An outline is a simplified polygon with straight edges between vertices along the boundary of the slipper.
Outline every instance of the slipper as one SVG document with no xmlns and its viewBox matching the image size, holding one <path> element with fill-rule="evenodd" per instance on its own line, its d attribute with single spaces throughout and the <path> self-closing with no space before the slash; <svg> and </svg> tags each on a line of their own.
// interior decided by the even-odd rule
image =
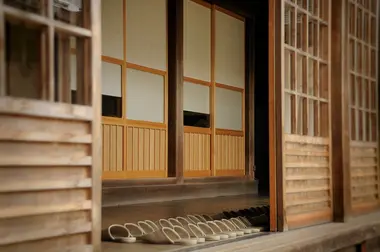
<svg viewBox="0 0 380 252">
<path fill-rule="evenodd" d="M 191 223 L 192 224 L 196 224 L 192 222 L 191 222 L 187 219 L 183 217 L 178 217 L 175 219 L 183 225 L 181 226 L 185 226 Z"/>
<path fill-rule="evenodd" d="M 239 217 L 240 220 L 244 223 L 246 227 L 250 228 L 254 228 L 260 230 L 260 232 L 264 230 L 264 228 L 259 226 L 253 226 L 250 221 L 249 221 L 247 217 Z"/>
<path fill-rule="evenodd" d="M 224 222 L 232 231 L 236 232 L 237 236 L 243 236 L 245 234 L 250 234 L 250 231 L 246 230 L 245 231 L 241 230 L 238 229 L 230 220 L 224 219 L 221 221 Z"/>
<path fill-rule="evenodd" d="M 217 228 L 217 231 L 213 230 L 217 233 L 226 234 L 230 237 L 228 238 L 235 238 L 237 235 L 237 233 L 231 229 L 223 222 L 219 220 L 214 220 L 216 221 L 208 221 L 207 224 L 209 224 L 210 227 L 214 227 Z M 220 232 L 217 232 L 218 231 Z"/>
<path fill-rule="evenodd" d="M 136 242 L 136 238 L 132 236 L 128 229 L 126 228 L 122 225 L 116 224 L 112 224 L 114 225 L 110 225 L 107 229 L 102 231 L 102 240 L 105 241 L 110 241 L 124 243 L 134 243 Z"/>
<path fill-rule="evenodd" d="M 161 227 L 162 228 L 166 227 L 171 228 L 173 229 L 174 225 L 169 221 L 165 219 L 161 219 L 157 222 L 159 222 L 159 224 Z"/>
<path fill-rule="evenodd" d="M 166 227 L 162 227 L 164 228 L 155 231 L 151 233 L 143 235 L 141 238 L 143 241 L 154 244 L 168 244 L 187 245 L 196 245 L 198 240 L 192 239 L 181 238 L 181 237 L 174 229 Z"/>
<path fill-rule="evenodd" d="M 231 223 L 234 224 L 236 228 L 242 231 L 246 234 L 255 233 L 259 233 L 261 230 L 259 228 L 249 227 L 242 222 L 240 218 L 233 218 L 229 220 L 233 222 Z"/>
<path fill-rule="evenodd" d="M 219 236 L 219 240 L 224 240 L 229 238 L 229 235 L 227 234 L 222 233 L 222 232 L 219 227 L 215 224 L 212 226 L 214 227 L 213 229 L 209 223 L 204 223 L 200 222 L 196 225 L 207 235 Z M 207 241 L 207 236 L 206 239 Z"/>
<path fill-rule="evenodd" d="M 221 240 L 221 236 L 216 234 L 212 228 L 208 225 L 205 223 L 200 222 L 196 225 L 194 226 L 198 227 L 200 231 L 201 230 L 203 235 L 204 235 L 206 241 L 217 241 Z M 191 227 L 193 226 L 190 226 L 195 224 L 192 224 L 188 226 Z"/>
<path fill-rule="evenodd" d="M 174 226 L 181 226 L 183 227 L 190 223 L 190 222 L 181 223 L 178 219 L 174 218 L 169 218 L 168 221 Z M 184 217 L 180 217 L 178 218 L 182 218 Z"/>
<path fill-rule="evenodd" d="M 192 222 L 195 224 L 197 224 L 199 222 L 204 222 L 196 217 L 197 216 L 191 215 L 187 215 L 187 218 Z"/>
<path fill-rule="evenodd" d="M 147 227 L 149 226 L 149 230 L 145 230 L 139 225 L 137 225 L 133 223 L 126 223 L 123 225 L 126 230 L 128 230 L 128 231 L 132 237 L 133 237 L 137 240 L 141 240 L 139 239 L 144 235 L 148 233 L 146 232 L 150 232 L 151 228 L 149 225 L 145 223 L 147 225 L 143 225 Z M 142 222 L 143 221 L 140 221 L 140 225 Z"/>
<path fill-rule="evenodd" d="M 202 222 L 207 222 L 207 220 L 201 215 L 197 214 L 193 215 Z"/>
<path fill-rule="evenodd" d="M 209 215 L 202 214 L 204 215 L 202 215 L 203 217 L 206 221 L 206 222 L 209 221 L 214 221 L 214 219 Z"/>
<path fill-rule="evenodd" d="M 155 228 L 145 221 L 138 221 L 137 224 L 144 232 L 144 233 L 148 233 L 153 232 L 156 230 Z"/>
<path fill-rule="evenodd" d="M 190 233 L 183 227 L 182 226 L 178 226 L 174 225 L 172 229 L 180 236 L 183 241 L 184 239 L 191 240 L 195 240 L 197 245 L 197 243 L 203 243 L 205 242 L 205 238 L 191 237 Z"/>
<path fill-rule="evenodd" d="M 154 222 L 150 220 L 145 220 L 144 222 L 151 226 L 153 228 L 155 229 L 153 230 L 158 230 L 159 229 L 158 225 Z"/>
<path fill-rule="evenodd" d="M 174 227 L 181 227 L 185 229 L 187 233 L 192 237 L 190 238 L 196 238 L 198 243 L 203 243 L 205 242 L 205 238 L 201 231 L 197 230 L 198 227 L 193 224 L 189 222 L 185 222 L 183 225 L 178 219 L 173 218 L 169 218 L 168 220 L 173 226 Z M 189 224 L 193 226 L 193 228 L 190 228 Z M 195 228 L 196 231 L 194 231 L 194 226 Z M 175 231 L 177 231 L 176 228 Z M 184 217 L 179 217 L 182 218 Z"/>
</svg>

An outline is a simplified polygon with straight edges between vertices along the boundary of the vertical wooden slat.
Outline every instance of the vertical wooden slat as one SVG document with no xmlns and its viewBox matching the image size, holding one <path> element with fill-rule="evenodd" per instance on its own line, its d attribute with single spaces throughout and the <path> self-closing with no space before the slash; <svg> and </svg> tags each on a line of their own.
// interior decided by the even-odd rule
<svg viewBox="0 0 380 252">
<path fill-rule="evenodd" d="M 91 103 L 93 108 L 94 114 L 92 125 L 92 160 L 93 160 L 91 173 L 92 179 L 92 238 L 93 252 L 101 252 L 101 239 L 100 235 L 101 229 L 101 190 L 102 186 L 101 179 L 101 146 L 102 146 L 100 125 L 101 121 L 101 65 L 100 57 L 101 53 L 101 4 L 100 0 L 93 0 L 91 1 L 86 1 L 91 9 L 91 29 L 93 35 L 91 39 L 91 60 L 88 66 L 91 70 L 91 78 L 90 80 L 92 85 L 91 89 L 92 93 L 91 97 L 92 101 Z"/>
<path fill-rule="evenodd" d="M 170 122 L 168 126 L 168 134 L 170 137 L 168 140 L 168 156 L 170 157 L 168 160 L 168 176 L 176 177 L 178 183 L 183 183 L 183 145 L 184 141 L 183 120 L 183 18 L 184 12 L 183 8 L 184 4 L 184 0 L 167 0 L 168 12 L 168 20 L 167 25 L 168 23 L 168 121 Z"/>
<path fill-rule="evenodd" d="M 55 72 L 54 50 L 55 50 L 54 45 L 54 34 L 55 30 L 53 25 L 51 23 L 48 27 L 47 38 L 47 69 L 48 81 L 47 85 L 49 86 L 44 86 L 44 82 L 42 88 L 43 90 L 47 88 L 48 92 L 46 97 L 49 101 L 54 102 L 55 100 L 55 77 L 54 70 Z M 53 0 L 49 0 L 48 3 L 48 11 L 47 11 L 49 19 L 53 20 L 54 18 L 54 2 Z M 42 40 L 41 43 L 45 43 Z M 40 49 L 44 50 L 46 49 L 42 48 Z M 42 60 L 44 60 L 44 57 L 42 57 Z M 42 64 L 42 67 L 44 67 L 44 64 Z"/>
<path fill-rule="evenodd" d="M 6 94 L 6 70 L 5 45 L 6 47 L 5 38 L 5 19 L 2 6 L 3 4 L 3 0 L 0 0 L 0 96 L 5 96 Z"/>
<path fill-rule="evenodd" d="M 216 144 L 216 136 L 215 131 L 216 127 L 215 122 L 215 7 L 216 6 L 212 5 L 211 12 L 211 67 L 211 71 L 210 75 L 211 79 L 210 94 L 210 124 L 211 128 L 210 143 L 210 160 L 211 176 L 215 176 L 216 172 L 216 168 L 220 165 L 218 164 L 220 163 L 216 164 L 216 152 L 215 148 Z"/>
</svg>

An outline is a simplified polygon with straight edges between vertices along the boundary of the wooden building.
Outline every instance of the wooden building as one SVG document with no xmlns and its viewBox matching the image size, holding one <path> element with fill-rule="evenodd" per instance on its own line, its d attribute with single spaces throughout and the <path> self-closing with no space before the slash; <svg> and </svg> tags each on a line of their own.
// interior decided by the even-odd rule
<svg viewBox="0 0 380 252">
<path fill-rule="evenodd" d="M 379 106 L 379 15 L 380 3 L 376 0 L 266 0 L 236 1 L 218 0 L 93 0 L 74 1 L 36 0 L 30 1 L 0 0 L 0 251 L 55 251 L 57 247 L 71 251 L 100 251 L 101 208 L 145 203 L 148 209 L 153 202 L 241 195 L 258 198 L 258 192 L 269 194 L 271 231 L 284 231 L 337 222 L 348 222 L 355 217 L 380 210 Z M 325 250 L 334 251 L 380 236 L 374 234 Z"/>
</svg>

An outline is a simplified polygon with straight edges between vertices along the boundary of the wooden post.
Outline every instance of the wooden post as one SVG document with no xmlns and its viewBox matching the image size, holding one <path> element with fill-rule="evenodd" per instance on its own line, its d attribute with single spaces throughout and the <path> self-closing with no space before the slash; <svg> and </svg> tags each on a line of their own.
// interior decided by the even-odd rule
<svg viewBox="0 0 380 252">
<path fill-rule="evenodd" d="M 346 71 L 347 67 L 346 50 L 346 1 L 340 0 L 332 0 L 331 41 L 335 41 L 331 45 L 331 83 L 335 83 L 331 87 L 331 118 L 334 120 L 332 124 L 332 135 L 332 177 L 333 199 L 333 215 L 334 221 L 343 222 L 346 220 L 350 206 L 351 191 L 350 188 L 349 145 L 350 140 L 349 133 L 349 91 L 347 75 Z"/>
<path fill-rule="evenodd" d="M 245 53 L 245 65 L 246 63 L 245 72 L 245 116 L 245 136 L 245 176 L 250 179 L 254 179 L 254 125 L 255 127 L 254 118 L 254 99 L 255 71 L 254 73 L 255 65 L 255 48 L 254 41 L 255 34 L 254 23 L 254 19 L 246 19 L 245 32 L 246 36 Z"/>
<path fill-rule="evenodd" d="M 168 0 L 168 51 L 168 177 L 177 177 L 177 183 L 183 183 L 183 146 L 184 142 L 183 117 L 183 9 L 184 5 L 183 0 Z"/>
<path fill-rule="evenodd" d="M 269 35 L 269 53 L 268 51 L 269 58 L 268 62 L 269 72 L 269 140 L 270 188 L 270 227 L 271 231 L 284 231 L 284 216 L 283 193 L 282 141 L 282 93 L 281 70 L 282 61 L 281 52 L 282 18 L 283 0 L 269 0 Z"/>
<path fill-rule="evenodd" d="M 90 98 L 91 98 L 94 115 L 92 123 L 92 135 L 93 139 L 92 146 L 92 219 L 92 243 L 94 252 L 101 252 L 101 227 L 102 223 L 101 218 L 102 200 L 101 202 L 102 186 L 102 182 L 101 178 L 102 174 L 102 140 L 101 117 L 102 114 L 101 109 L 102 98 L 101 83 L 101 7 L 101 1 L 97 0 L 92 0 L 90 6 L 86 6 L 87 8 L 91 8 L 91 28 L 92 32 L 91 45 L 91 58 L 90 62 L 91 68 L 91 72 L 92 92 Z"/>
</svg>

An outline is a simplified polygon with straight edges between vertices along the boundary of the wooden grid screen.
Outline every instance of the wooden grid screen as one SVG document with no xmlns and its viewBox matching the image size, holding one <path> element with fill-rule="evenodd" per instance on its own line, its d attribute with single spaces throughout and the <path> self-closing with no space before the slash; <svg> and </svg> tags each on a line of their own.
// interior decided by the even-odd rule
<svg viewBox="0 0 380 252">
<path fill-rule="evenodd" d="M 103 113 L 102 121 L 103 127 L 103 179 L 118 179 L 167 177 L 167 49 L 166 0 L 150 0 L 146 1 L 134 0 L 115 0 L 111 1 L 102 1 L 102 29 L 106 32 L 102 37 L 102 63 L 121 68 L 118 78 L 114 78 L 114 73 L 103 68 L 103 74 L 110 78 L 103 78 L 103 95 L 108 95 L 112 91 L 117 94 L 120 102 L 116 104 L 118 112 L 111 115 Z M 103 108 L 105 103 L 103 98 Z"/>
<path fill-rule="evenodd" d="M 100 251 L 100 195 L 101 191 L 100 170 L 100 84 L 100 47 L 98 36 L 100 32 L 100 1 L 92 0 L 82 1 L 79 12 L 70 12 L 56 5 L 54 0 L 36 1 L 22 1 L 0 0 L 0 120 L 1 124 L 0 139 L 0 251 L 52 251 L 57 249 L 75 251 Z M 76 40 L 77 50 L 76 69 L 78 74 L 72 75 L 77 84 L 77 93 L 73 96 L 70 91 L 70 37 Z"/>
<path fill-rule="evenodd" d="M 348 70 L 347 82 L 349 86 L 350 100 L 350 142 L 351 146 L 350 150 L 351 196 L 351 202 L 353 210 L 359 212 L 363 209 L 379 206 L 379 152 L 378 143 L 379 139 L 378 108 L 378 27 L 378 0 L 367 0 L 355 1 L 349 0 L 347 12 L 348 41 L 347 46 L 349 59 L 347 66 Z"/>
<path fill-rule="evenodd" d="M 330 129 L 330 72 L 330 0 L 283 0 L 283 72 L 284 104 L 283 109 L 284 113 L 283 124 L 284 136 L 283 140 L 284 158 L 284 204 L 286 216 L 285 227 L 292 228 L 331 220 L 332 216 L 331 200 Z"/>
<path fill-rule="evenodd" d="M 184 42 L 184 81 L 190 85 L 201 85 L 209 88 L 209 102 L 210 128 L 204 128 L 185 126 L 184 161 L 185 176 L 190 177 L 221 176 L 245 176 L 244 118 L 245 76 L 244 68 L 245 62 L 244 58 L 245 42 L 244 18 L 220 7 L 199 0 L 185 0 Z M 198 24 L 201 19 L 205 22 L 204 26 Z M 205 154 L 197 154 L 200 149 L 204 150 Z M 231 40 L 231 34 L 234 34 L 235 38 Z M 196 99 L 201 99 L 202 95 L 198 95 Z M 198 44 L 201 40 L 203 45 Z"/>
</svg>

